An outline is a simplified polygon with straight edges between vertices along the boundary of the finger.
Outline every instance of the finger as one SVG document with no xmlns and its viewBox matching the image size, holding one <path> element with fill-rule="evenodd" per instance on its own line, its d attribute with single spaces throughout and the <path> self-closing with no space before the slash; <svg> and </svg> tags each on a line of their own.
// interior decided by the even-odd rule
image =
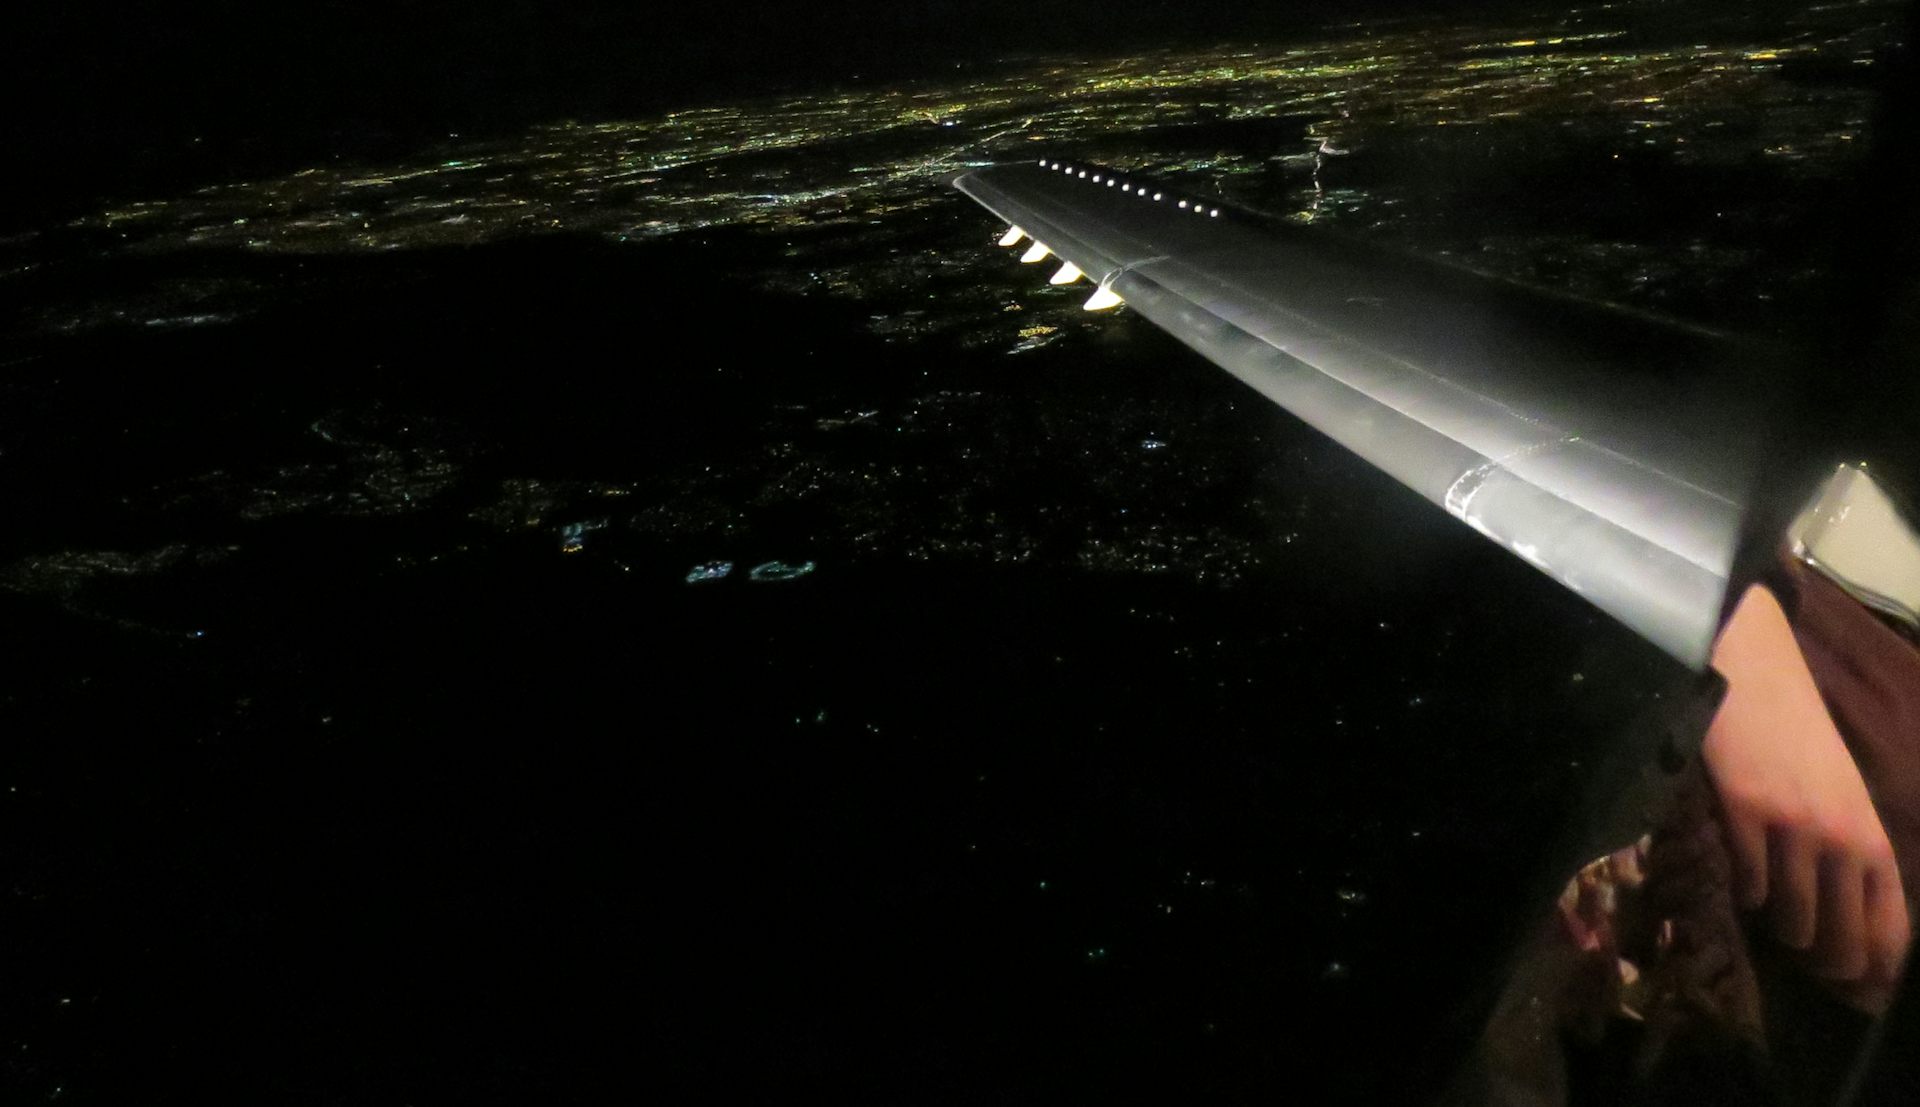
<svg viewBox="0 0 1920 1107">
<path fill-rule="evenodd" d="M 1869 964 L 1866 910 L 1865 870 L 1863 864 L 1850 854 L 1836 851 L 1821 858 L 1817 864 L 1818 894 L 1816 931 L 1812 954 L 1812 967 L 1817 974 L 1832 980 L 1858 980 L 1866 974 Z"/>
<path fill-rule="evenodd" d="M 1765 823 L 1751 812 L 1731 806 L 1725 813 L 1724 825 L 1732 862 L 1735 891 L 1738 903 L 1746 910 L 1756 910 L 1766 902 L 1768 895 L 1768 849 Z"/>
<path fill-rule="evenodd" d="M 1810 835 L 1777 826 L 1768 841 L 1770 867 L 1769 871 L 1771 915 L 1777 937 L 1790 948 L 1806 949 L 1812 945 L 1815 934 L 1816 910 L 1818 890 L 1817 853 Z"/>
<path fill-rule="evenodd" d="M 1889 984 L 1898 980 L 1907 958 L 1911 939 L 1911 922 L 1898 869 L 1889 863 L 1868 868 L 1864 879 L 1867 943 L 1871 962 L 1869 972 L 1876 979 Z"/>
</svg>

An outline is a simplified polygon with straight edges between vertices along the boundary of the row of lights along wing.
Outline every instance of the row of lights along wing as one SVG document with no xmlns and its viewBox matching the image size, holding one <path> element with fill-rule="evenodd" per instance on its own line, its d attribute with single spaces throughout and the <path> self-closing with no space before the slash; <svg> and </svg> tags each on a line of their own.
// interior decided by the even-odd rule
<svg viewBox="0 0 1920 1107">
<path fill-rule="evenodd" d="M 1119 188 L 1123 192 L 1156 202 L 1164 200 L 1163 192 L 1149 192 L 1144 185 L 1136 189 L 1129 183 L 1100 173 L 1092 173 L 1089 182 Z M 1104 280 L 1084 306 L 1085 310 L 1094 311 L 1109 309 L 1123 302 Z M 1062 268 L 1049 280 L 1052 285 L 1071 284 L 1085 275 L 1073 262 L 1063 260 Z M 1036 239 L 1021 258 L 1022 263 L 1035 263 L 1045 260 L 1051 253 L 1050 249 Z M 1090 171 L 1043 160 L 1038 163 L 1042 168 L 1060 171 L 1077 178 L 1088 179 Z M 1026 236 L 1026 231 L 1014 225 L 1000 239 L 998 244 L 1003 247 L 1013 246 Z M 1220 213 L 1218 208 L 1205 209 L 1196 202 L 1180 199 L 1176 207 L 1217 218 Z"/>
<path fill-rule="evenodd" d="M 1097 184 L 1103 183 L 1108 187 L 1119 187 L 1122 193 L 1130 193 L 1157 202 L 1164 200 L 1164 194 L 1156 191 L 1150 194 L 1145 186 L 1140 186 L 1136 191 L 1132 185 L 1115 177 L 1092 173 L 1089 182 Z M 1043 168 L 1054 170 L 1082 179 L 1089 179 L 1089 171 L 1085 169 L 1076 170 L 1073 166 L 1042 160 L 1038 164 Z M 1177 201 L 1177 208 L 1190 210 L 1197 214 L 1205 214 L 1216 218 L 1220 213 L 1218 208 L 1204 209 L 1199 203 L 1181 199 Z"/>
</svg>

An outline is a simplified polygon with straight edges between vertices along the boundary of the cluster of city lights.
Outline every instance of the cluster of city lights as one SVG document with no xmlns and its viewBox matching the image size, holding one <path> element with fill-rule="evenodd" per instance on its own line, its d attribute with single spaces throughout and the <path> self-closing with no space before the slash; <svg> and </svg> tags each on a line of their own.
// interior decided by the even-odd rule
<svg viewBox="0 0 1920 1107">
<path fill-rule="evenodd" d="M 1673 311 L 1673 289 L 1719 287 L 1718 298 L 1786 298 L 1800 277 L 1793 264 L 1767 250 L 1774 213 L 1738 208 L 1682 253 L 1627 224 L 1602 239 L 1561 227 L 1475 220 L 1483 189 L 1525 172 L 1539 149 L 1630 164 L 1685 191 L 1688 174 L 1768 174 L 1795 187 L 1757 196 L 1758 205 L 1802 204 L 1851 171 L 1872 137 L 1873 93 L 1865 82 L 1795 80 L 1789 63 L 1857 67 L 1871 74 L 1897 25 L 1889 0 L 1791 15 L 1762 40 L 1739 29 L 1705 29 L 1687 45 L 1638 43 L 1595 11 L 1522 26 L 1439 19 L 1303 41 L 1051 59 L 857 92 L 747 98 L 613 120 L 559 121 L 510 136 L 453 137 L 391 162 L 320 156 L 297 172 L 124 201 L 72 224 L 111 257 L 228 251 L 298 255 L 426 250 L 559 235 L 633 243 L 672 238 L 777 241 L 777 253 L 746 278 L 762 289 L 872 304 L 869 330 L 890 342 L 953 334 L 964 344 L 1015 349 L 1003 300 L 976 255 L 916 238 L 957 197 L 943 185 L 957 171 L 992 163 L 1035 166 L 1171 214 L 1248 213 L 1341 230 L 1413 252 L 1458 257 L 1512 279 Z M 44 330 L 214 327 L 248 316 L 261 302 L 258 283 L 217 269 L 98 295 L 50 297 L 30 314 Z M 0 280 L 36 280 L 53 266 L 29 236 L 0 242 Z M 1056 341 L 1076 328 L 1056 318 L 1060 330 L 1022 343 Z"/>
</svg>

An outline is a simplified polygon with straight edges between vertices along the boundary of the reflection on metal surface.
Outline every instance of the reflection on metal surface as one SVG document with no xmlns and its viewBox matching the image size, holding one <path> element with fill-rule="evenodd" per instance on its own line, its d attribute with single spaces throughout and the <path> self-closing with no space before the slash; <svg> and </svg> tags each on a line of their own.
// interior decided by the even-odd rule
<svg viewBox="0 0 1920 1107">
<path fill-rule="evenodd" d="M 1864 605 L 1905 625 L 1909 630 L 1920 631 L 1920 535 L 1863 465 L 1841 464 L 1791 526 L 1788 537 L 1793 554 L 1827 577 Z"/>
<path fill-rule="evenodd" d="M 1126 303 L 1202 355 L 1691 666 L 1704 666 L 1731 570 L 1753 457 L 1753 386 L 1733 382 L 1733 361 L 1754 354 L 1724 337 L 1596 303 L 1548 297 L 1454 267 L 1436 265 L 1298 230 L 1268 232 L 1239 219 L 1187 221 L 1173 204 L 1135 204 L 1074 178 L 1021 166 L 998 166 L 961 173 L 954 186 L 995 214 L 1045 238 L 1052 252 L 1083 272 L 1105 274 L 1088 311 Z M 1133 193 L 1145 199 L 1166 195 L 1144 184 Z"/>
</svg>

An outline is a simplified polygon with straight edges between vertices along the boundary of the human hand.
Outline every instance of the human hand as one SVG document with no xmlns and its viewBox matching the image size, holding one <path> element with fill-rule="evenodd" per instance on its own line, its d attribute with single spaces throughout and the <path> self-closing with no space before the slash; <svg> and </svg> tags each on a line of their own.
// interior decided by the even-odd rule
<svg viewBox="0 0 1920 1107">
<path fill-rule="evenodd" d="M 1714 648 L 1711 663 L 1728 681 L 1728 692 L 1706 735 L 1702 753 L 1724 808 L 1739 900 L 1751 910 L 1766 906 L 1776 934 L 1787 946 L 1807 951 L 1812 968 L 1866 1008 L 1878 1010 L 1889 1003 L 1910 943 L 1910 921 L 1892 847 L 1858 770 L 1823 703 L 1782 609 L 1771 593 L 1757 584 L 1745 593 Z"/>
</svg>

